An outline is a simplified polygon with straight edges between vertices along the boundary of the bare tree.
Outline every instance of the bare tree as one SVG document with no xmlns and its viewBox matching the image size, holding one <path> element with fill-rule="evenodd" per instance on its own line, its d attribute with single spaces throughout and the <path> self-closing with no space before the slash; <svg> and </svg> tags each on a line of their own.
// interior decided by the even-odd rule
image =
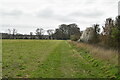
<svg viewBox="0 0 120 80">
<path fill-rule="evenodd" d="M 41 38 L 42 40 L 42 34 L 43 36 L 44 32 L 43 28 L 37 28 L 36 30 L 36 34 L 40 40 Z"/>
<path fill-rule="evenodd" d="M 92 41 L 95 43 L 97 43 L 99 40 L 99 35 L 100 31 L 99 24 L 95 24 L 93 25 L 94 33 L 94 37 Z"/>
<path fill-rule="evenodd" d="M 103 32 L 101 32 L 105 35 L 111 35 L 112 31 L 112 28 L 114 28 L 114 20 L 111 18 L 107 18 L 109 19 L 106 19 L 105 23 L 105 27 L 103 27 Z"/>
<path fill-rule="evenodd" d="M 30 32 L 31 39 L 33 39 L 33 32 Z"/>
<path fill-rule="evenodd" d="M 52 36 L 54 32 L 54 30 L 53 29 L 49 29 L 48 31 L 47 29 L 48 36 L 49 34 L 49 39 L 53 39 L 53 36 Z"/>
<path fill-rule="evenodd" d="M 11 34 L 11 30 L 9 28 L 8 30 L 8 34 Z"/>
<path fill-rule="evenodd" d="M 9 40 L 11 37 L 11 29 L 8 29 Z"/>
<path fill-rule="evenodd" d="M 12 32 L 13 38 L 14 39 L 15 39 L 15 35 L 17 32 L 16 28 L 15 30 L 14 28 Z"/>
</svg>

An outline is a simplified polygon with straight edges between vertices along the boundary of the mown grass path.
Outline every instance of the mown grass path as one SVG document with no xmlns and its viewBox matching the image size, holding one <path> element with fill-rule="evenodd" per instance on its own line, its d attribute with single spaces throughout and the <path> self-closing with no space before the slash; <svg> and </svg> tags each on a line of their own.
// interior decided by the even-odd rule
<svg viewBox="0 0 120 80">
<path fill-rule="evenodd" d="M 103 66 L 103 70 L 99 65 L 100 64 L 92 63 L 91 61 L 94 61 L 94 59 L 93 59 L 90 61 L 89 61 L 90 54 L 89 56 L 88 54 L 86 58 L 83 54 L 87 54 L 85 53 L 87 52 L 81 49 L 81 51 L 77 51 L 74 46 L 69 44 L 67 41 L 57 40 L 4 40 L 3 43 L 3 77 L 10 77 L 35 78 L 102 78 L 110 76 L 114 76 L 108 71 L 105 72 L 104 68 Z M 114 69 L 113 72 L 115 71 Z M 102 63 L 101 65 L 103 65 Z M 111 74 L 108 74 L 109 73 Z"/>
</svg>

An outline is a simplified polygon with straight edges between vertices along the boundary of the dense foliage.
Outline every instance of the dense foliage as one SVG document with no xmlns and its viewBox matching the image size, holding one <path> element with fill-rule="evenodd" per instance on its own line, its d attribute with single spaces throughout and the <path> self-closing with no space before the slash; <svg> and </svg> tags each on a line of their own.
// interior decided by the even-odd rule
<svg viewBox="0 0 120 80">
<path fill-rule="evenodd" d="M 80 28 L 77 28 L 79 27 L 75 24 L 71 24 L 67 25 L 66 24 L 62 24 L 62 26 L 61 24 L 57 30 L 56 28 L 54 35 L 56 39 L 60 39 L 64 40 L 71 39 L 69 38 L 73 35 L 80 37 Z"/>
<path fill-rule="evenodd" d="M 120 49 L 120 16 L 117 16 L 115 20 L 113 20 L 110 18 L 106 19 L 105 26 L 104 28 L 103 26 L 103 31 L 101 35 L 100 41 L 104 43 L 106 46 L 113 47 L 119 49 Z"/>
</svg>

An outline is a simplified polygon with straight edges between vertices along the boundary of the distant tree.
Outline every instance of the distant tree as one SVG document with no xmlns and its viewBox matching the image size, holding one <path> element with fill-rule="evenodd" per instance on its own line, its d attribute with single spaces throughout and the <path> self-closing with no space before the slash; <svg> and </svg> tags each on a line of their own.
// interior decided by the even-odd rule
<svg viewBox="0 0 120 80">
<path fill-rule="evenodd" d="M 107 18 L 105 22 L 105 26 L 103 28 L 102 36 L 101 40 L 105 45 L 111 47 L 109 46 L 113 46 L 113 40 L 111 36 L 112 32 L 112 30 L 114 27 L 114 20 L 111 18 Z"/>
<path fill-rule="evenodd" d="M 53 39 L 53 35 L 54 31 L 53 29 L 49 29 L 48 31 L 47 29 L 48 36 L 49 34 L 49 39 Z"/>
<path fill-rule="evenodd" d="M 62 39 L 68 39 L 68 28 L 66 24 L 63 24 L 59 25 L 59 31 L 61 32 L 60 36 L 61 34 Z"/>
<path fill-rule="evenodd" d="M 63 39 L 62 32 L 60 29 L 56 29 L 54 35 L 53 33 L 54 38 L 59 39 Z"/>
<path fill-rule="evenodd" d="M 8 34 L 11 34 L 11 29 L 8 29 Z"/>
<path fill-rule="evenodd" d="M 17 30 L 15 29 L 12 30 L 13 39 L 15 39 L 15 34 L 17 34 Z"/>
<path fill-rule="evenodd" d="M 95 43 L 99 41 L 99 35 L 100 31 L 99 24 L 95 24 L 93 25 L 94 31 L 94 37 L 93 42 Z"/>
<path fill-rule="evenodd" d="M 36 34 L 40 40 L 41 38 L 42 40 L 42 34 L 43 36 L 44 32 L 43 28 L 37 28 L 36 30 Z"/>
<path fill-rule="evenodd" d="M 30 32 L 31 39 L 33 39 L 33 32 Z"/>
<path fill-rule="evenodd" d="M 68 32 L 70 38 L 70 35 L 80 35 L 80 28 L 75 24 L 69 24 L 68 27 L 68 29 L 69 27 Z"/>
<path fill-rule="evenodd" d="M 9 39 L 9 37 L 8 33 L 1 33 L 1 38 L 4 39 Z"/>
<path fill-rule="evenodd" d="M 66 38 L 67 32 L 66 33 L 67 25 L 66 24 L 63 24 L 59 25 L 59 28 L 55 30 L 54 37 L 55 35 L 56 39 L 62 39 L 62 40 Z"/>
<path fill-rule="evenodd" d="M 105 22 L 105 27 L 103 27 L 103 34 L 106 35 L 111 35 L 112 31 L 112 29 L 114 26 L 114 20 L 111 19 L 113 18 L 107 18 Z"/>
<path fill-rule="evenodd" d="M 80 38 L 80 28 L 78 28 L 76 24 L 72 24 L 66 25 L 67 24 L 63 24 L 59 25 L 59 28 L 55 30 L 55 34 L 57 39 L 70 39 L 71 35 L 78 35 Z"/>
<path fill-rule="evenodd" d="M 100 31 L 99 24 L 94 24 L 93 27 L 95 31 L 95 33 L 99 34 Z"/>
<path fill-rule="evenodd" d="M 9 40 L 11 37 L 11 29 L 8 29 Z"/>
</svg>

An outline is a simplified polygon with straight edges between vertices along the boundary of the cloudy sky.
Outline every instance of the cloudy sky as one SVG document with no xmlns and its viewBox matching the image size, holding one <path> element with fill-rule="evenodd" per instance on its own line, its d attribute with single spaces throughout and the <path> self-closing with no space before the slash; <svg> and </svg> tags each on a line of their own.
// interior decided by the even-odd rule
<svg viewBox="0 0 120 80">
<path fill-rule="evenodd" d="M 23 33 L 25 34 L 31 32 L 35 32 L 36 28 L 40 27 L 46 29 L 44 30 L 50 29 L 54 29 L 58 27 L 58 25 L 62 24 L 66 24 L 75 23 L 79 26 L 81 30 L 83 30 L 87 27 L 91 26 L 92 24 L 97 23 L 101 25 L 101 26 L 105 24 L 104 23 L 105 19 L 110 17 L 114 19 L 118 14 L 118 1 L 120 0 L 0 0 L 0 25 L 3 25 L 1 32 L 7 32 L 8 27 L 9 28 L 11 29 L 13 28 L 17 29 L 19 33 Z"/>
</svg>

